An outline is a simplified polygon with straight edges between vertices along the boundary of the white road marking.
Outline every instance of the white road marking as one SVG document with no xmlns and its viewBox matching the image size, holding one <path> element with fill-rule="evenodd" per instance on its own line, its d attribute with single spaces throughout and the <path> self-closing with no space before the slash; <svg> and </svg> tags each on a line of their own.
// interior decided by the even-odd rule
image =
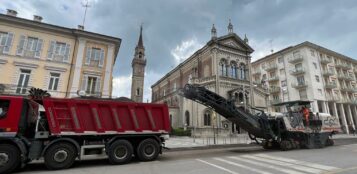
<svg viewBox="0 0 357 174">
<path fill-rule="evenodd" d="M 263 154 L 258 154 L 254 156 L 256 156 L 264 158 L 267 158 L 280 161 L 291 163 L 299 165 L 302 165 L 318 169 L 326 170 L 328 171 L 341 169 L 336 167 L 323 165 L 309 162 L 296 160 L 287 158 L 274 156 Z"/>
<path fill-rule="evenodd" d="M 304 173 L 296 171 L 283 168 L 282 168 L 268 164 L 258 162 L 243 158 L 232 156 L 233 157 L 228 157 L 230 158 L 241 161 L 252 164 L 254 165 L 263 167 L 276 170 L 284 173 L 291 174 L 304 174 Z"/>
<path fill-rule="evenodd" d="M 196 159 L 196 160 L 209 165 L 217 168 L 232 174 L 240 174 L 236 172 L 235 172 L 220 166 L 210 163 L 206 161 L 200 159 Z"/>
<path fill-rule="evenodd" d="M 297 170 L 304 171 L 302 172 L 315 173 L 320 173 L 326 170 L 315 169 L 317 168 L 312 168 L 304 166 L 291 163 L 281 161 L 277 160 L 270 159 L 268 158 L 253 156 L 243 155 L 242 157 L 251 159 L 267 163 L 272 163 L 270 164 L 278 165 L 291 168 Z"/>
<path fill-rule="evenodd" d="M 255 169 L 251 167 L 246 166 L 235 162 L 230 161 L 220 158 L 213 158 L 216 160 L 227 163 L 231 165 L 232 165 L 248 170 L 258 173 L 265 174 L 272 174 L 272 173 L 256 169 Z"/>
</svg>

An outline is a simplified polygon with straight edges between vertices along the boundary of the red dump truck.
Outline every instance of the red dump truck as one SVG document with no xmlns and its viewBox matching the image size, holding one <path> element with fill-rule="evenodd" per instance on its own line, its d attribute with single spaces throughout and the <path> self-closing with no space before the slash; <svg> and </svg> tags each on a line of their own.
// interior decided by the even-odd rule
<svg viewBox="0 0 357 174">
<path fill-rule="evenodd" d="M 60 169 L 69 168 L 74 163 L 76 159 L 82 159 L 86 157 L 92 157 L 107 156 L 111 164 L 121 164 L 128 163 L 133 156 L 142 161 L 148 161 L 155 160 L 161 152 L 170 130 L 170 123 L 168 113 L 168 107 L 163 104 L 153 104 L 145 103 L 125 102 L 112 99 L 86 99 L 80 98 L 62 99 L 47 97 L 36 100 L 27 97 L 17 96 L 2 96 L 0 98 L 0 173 L 5 173 L 13 171 L 14 169 L 22 167 L 33 160 L 43 158 L 46 166 L 50 169 Z"/>
</svg>

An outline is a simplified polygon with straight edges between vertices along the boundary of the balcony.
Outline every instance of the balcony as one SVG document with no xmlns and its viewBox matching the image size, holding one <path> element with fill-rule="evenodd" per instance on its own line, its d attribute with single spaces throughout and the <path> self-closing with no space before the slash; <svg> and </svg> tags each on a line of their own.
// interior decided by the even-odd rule
<svg viewBox="0 0 357 174">
<path fill-rule="evenodd" d="M 333 61 L 329 58 L 327 58 L 323 57 L 322 59 L 321 57 L 320 63 L 323 64 L 327 64 L 332 62 Z"/>
<path fill-rule="evenodd" d="M 338 62 L 338 63 L 335 64 L 336 69 L 337 68 L 341 68 L 345 70 L 348 70 L 352 68 L 350 64 Z"/>
<path fill-rule="evenodd" d="M 269 89 L 269 93 L 279 93 L 280 91 L 280 87 L 275 86 L 271 86 Z"/>
<path fill-rule="evenodd" d="M 353 76 L 341 73 L 339 74 L 338 75 L 338 79 L 343 80 L 349 81 L 353 81 L 354 79 L 354 77 Z"/>
<path fill-rule="evenodd" d="M 290 71 L 291 76 L 292 75 L 299 75 L 305 73 L 305 72 L 304 68 L 296 68 Z"/>
<path fill-rule="evenodd" d="M 270 104 L 273 105 L 283 102 L 282 101 L 281 99 L 272 99 L 274 100 L 270 100 Z"/>
<path fill-rule="evenodd" d="M 325 76 L 331 76 L 335 74 L 335 72 L 331 70 L 323 70 L 322 75 Z"/>
<path fill-rule="evenodd" d="M 340 91 L 343 92 L 353 92 L 354 91 L 351 87 L 341 86 L 341 87 Z"/>
<path fill-rule="evenodd" d="M 288 59 L 288 62 L 291 63 L 298 63 L 302 61 L 304 60 L 302 59 L 304 59 L 302 55 L 296 55 Z"/>
<path fill-rule="evenodd" d="M 256 70 L 252 72 L 252 75 L 260 75 L 261 74 L 261 70 Z"/>
<path fill-rule="evenodd" d="M 302 81 L 304 82 L 298 82 L 292 83 L 292 87 L 297 89 L 306 88 L 308 85 L 307 81 Z"/>
<path fill-rule="evenodd" d="M 277 69 L 277 65 L 275 64 L 269 64 L 265 67 L 265 71 L 273 71 Z"/>
<path fill-rule="evenodd" d="M 268 79 L 268 83 L 269 82 L 279 81 L 279 77 L 277 76 L 273 76 L 275 77 L 271 77 Z"/>
<path fill-rule="evenodd" d="M 327 96 L 327 101 L 329 101 L 336 102 L 340 100 L 341 99 L 337 96 Z"/>
<path fill-rule="evenodd" d="M 353 71 L 355 72 L 353 73 L 357 73 L 357 67 L 354 67 Z"/>
<path fill-rule="evenodd" d="M 337 84 L 332 82 L 328 82 L 325 84 L 325 88 L 328 89 L 332 89 L 337 88 Z"/>
</svg>

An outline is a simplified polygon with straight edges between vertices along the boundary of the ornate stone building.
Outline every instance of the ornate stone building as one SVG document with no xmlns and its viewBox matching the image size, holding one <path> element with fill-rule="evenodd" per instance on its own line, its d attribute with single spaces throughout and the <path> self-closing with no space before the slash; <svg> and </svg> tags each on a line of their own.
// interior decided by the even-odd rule
<svg viewBox="0 0 357 174">
<path fill-rule="evenodd" d="M 240 130 L 236 126 L 213 112 L 210 108 L 182 97 L 178 95 L 178 89 L 183 88 L 185 84 L 190 83 L 200 84 L 213 91 L 227 98 L 235 101 L 237 106 L 250 106 L 248 105 L 262 106 L 266 105 L 267 93 L 254 87 L 255 92 L 253 96 L 253 85 L 250 80 L 250 70 L 251 54 L 254 50 L 249 46 L 247 37 L 241 39 L 237 34 L 233 32 L 233 25 L 229 22 L 227 34 L 218 38 L 214 24 L 211 30 L 212 37 L 205 46 L 198 50 L 191 56 L 168 73 L 152 86 L 152 101 L 155 103 L 168 103 L 170 110 L 170 118 L 172 127 L 183 127 L 192 128 L 197 136 L 210 136 L 212 133 L 212 127 L 218 127 L 221 133 L 230 133 L 235 132 Z"/>
<path fill-rule="evenodd" d="M 140 34 L 137 46 L 136 45 L 134 57 L 132 61 L 132 78 L 131 95 L 131 99 L 136 102 L 143 102 L 144 81 L 144 76 L 146 63 L 145 50 L 144 45 L 143 47 L 142 30 L 142 25 L 140 29 Z"/>
</svg>

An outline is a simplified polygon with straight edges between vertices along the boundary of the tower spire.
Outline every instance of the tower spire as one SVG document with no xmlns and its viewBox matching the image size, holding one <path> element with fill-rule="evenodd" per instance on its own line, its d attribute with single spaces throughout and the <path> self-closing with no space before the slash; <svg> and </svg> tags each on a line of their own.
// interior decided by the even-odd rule
<svg viewBox="0 0 357 174">
<path fill-rule="evenodd" d="M 231 22 L 231 19 L 229 19 L 228 29 L 228 33 L 231 34 L 233 33 L 233 26 Z"/>
<path fill-rule="evenodd" d="M 212 39 L 216 39 L 217 37 L 217 33 L 214 23 L 211 30 L 211 35 Z"/>
<path fill-rule="evenodd" d="M 138 42 L 137 47 L 142 48 L 144 48 L 143 44 L 142 33 L 143 27 L 141 23 L 140 30 L 140 34 Z"/>
</svg>

